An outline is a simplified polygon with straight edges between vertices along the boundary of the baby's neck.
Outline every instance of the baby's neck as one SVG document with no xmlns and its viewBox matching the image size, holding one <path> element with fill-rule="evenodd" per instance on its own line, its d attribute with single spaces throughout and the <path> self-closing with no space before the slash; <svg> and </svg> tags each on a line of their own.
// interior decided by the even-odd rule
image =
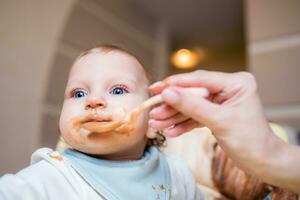
<svg viewBox="0 0 300 200">
<path fill-rule="evenodd" d="M 108 154 L 89 154 L 82 152 L 83 153 L 89 156 L 100 159 L 104 160 L 119 161 L 130 161 L 137 160 L 141 159 L 144 153 L 146 146 L 146 144 L 138 146 L 135 146 L 125 151 Z"/>
<path fill-rule="evenodd" d="M 138 160 L 142 157 L 143 153 L 142 153 L 138 155 L 96 155 L 86 154 L 89 156 L 100 159 L 104 160 L 119 161 L 129 161 Z"/>
</svg>

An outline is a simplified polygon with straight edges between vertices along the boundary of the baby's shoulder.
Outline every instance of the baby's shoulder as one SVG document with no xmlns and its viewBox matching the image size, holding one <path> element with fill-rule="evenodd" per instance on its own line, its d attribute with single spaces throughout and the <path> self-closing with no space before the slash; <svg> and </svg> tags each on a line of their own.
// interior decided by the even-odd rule
<svg viewBox="0 0 300 200">
<path fill-rule="evenodd" d="M 79 199 L 76 197 L 82 197 L 84 193 L 86 186 L 84 183 L 76 173 L 64 160 L 60 153 L 48 148 L 39 149 L 32 154 L 31 161 L 31 165 L 23 169 L 15 174 L 7 174 L 0 178 L 0 196 L 5 195 L 6 199 L 19 199 L 11 197 L 19 197 L 20 194 L 23 199 Z"/>
<path fill-rule="evenodd" d="M 15 176 L 33 185 L 45 184 L 45 183 L 49 184 L 52 182 L 54 183 L 58 181 L 64 182 L 68 179 L 72 178 L 70 170 L 67 164 L 63 160 L 62 156 L 59 153 L 48 148 L 42 148 L 37 150 L 32 154 L 31 159 L 31 164 L 27 167 L 15 174 Z"/>
<path fill-rule="evenodd" d="M 34 169 L 35 173 L 39 175 L 48 176 L 47 180 L 53 180 L 51 179 L 57 180 L 59 179 L 69 183 L 81 182 L 81 179 L 68 161 L 60 152 L 53 150 L 49 148 L 42 148 L 37 150 L 32 154 L 31 159 L 31 164 L 30 168 Z"/>
<path fill-rule="evenodd" d="M 38 149 L 32 154 L 31 159 L 31 165 L 33 165 L 39 162 L 40 161 L 44 160 L 49 162 L 50 163 L 54 163 L 58 161 L 62 161 L 63 159 L 61 155 L 58 151 L 53 150 L 49 148 L 41 148 L 39 149 Z"/>
</svg>

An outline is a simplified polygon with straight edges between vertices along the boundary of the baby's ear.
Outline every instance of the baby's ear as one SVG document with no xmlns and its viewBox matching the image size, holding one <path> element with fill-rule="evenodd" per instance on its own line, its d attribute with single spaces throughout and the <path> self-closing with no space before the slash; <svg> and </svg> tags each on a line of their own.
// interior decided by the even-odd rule
<svg viewBox="0 0 300 200">
<path fill-rule="evenodd" d="M 163 134 L 163 131 L 153 130 L 155 129 L 149 128 L 147 134 L 146 132 L 146 136 L 148 139 L 148 145 L 152 146 L 153 145 L 157 147 L 163 147 L 165 144 L 166 138 Z"/>
<path fill-rule="evenodd" d="M 156 138 L 157 134 L 157 131 L 156 130 L 149 127 L 147 131 L 146 136 L 147 138 L 152 139 Z"/>
</svg>

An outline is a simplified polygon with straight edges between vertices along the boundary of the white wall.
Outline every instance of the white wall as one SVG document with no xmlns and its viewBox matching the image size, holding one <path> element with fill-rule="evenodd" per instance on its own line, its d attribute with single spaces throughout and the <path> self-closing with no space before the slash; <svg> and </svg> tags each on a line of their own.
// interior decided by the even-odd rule
<svg viewBox="0 0 300 200">
<path fill-rule="evenodd" d="M 245 4 L 247 38 L 248 60 L 249 70 L 256 76 L 258 83 L 259 91 L 266 109 L 266 113 L 270 120 L 295 127 L 300 130 L 300 92 L 299 88 L 300 84 L 300 25 L 299 21 L 300 17 L 300 0 L 288 0 L 284 1 L 278 0 L 247 0 Z"/>
<path fill-rule="evenodd" d="M 42 91 L 45 87 L 47 74 L 50 61 L 57 44 L 56 42 L 63 27 L 66 18 L 73 4 L 72 0 L 51 1 L 31 0 L 25 1 L 11 0 L 1 1 L 0 10 L 0 45 L 0 92 L 1 90 L 0 107 L 1 112 L 0 119 L 0 174 L 7 172 L 13 172 L 28 164 L 30 158 L 29 156 L 38 145 L 39 141 L 39 136 L 38 129 L 41 105 Z"/>
</svg>

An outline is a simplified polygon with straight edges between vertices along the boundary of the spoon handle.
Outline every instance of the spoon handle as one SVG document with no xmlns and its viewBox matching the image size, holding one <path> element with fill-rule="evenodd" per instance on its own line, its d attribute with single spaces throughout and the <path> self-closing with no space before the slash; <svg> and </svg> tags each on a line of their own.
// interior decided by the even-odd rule
<svg viewBox="0 0 300 200">
<path fill-rule="evenodd" d="M 145 109 L 151 107 L 155 105 L 163 102 L 162 95 L 158 94 L 160 95 L 156 95 L 150 98 L 144 102 L 138 107 L 141 109 Z"/>
</svg>

